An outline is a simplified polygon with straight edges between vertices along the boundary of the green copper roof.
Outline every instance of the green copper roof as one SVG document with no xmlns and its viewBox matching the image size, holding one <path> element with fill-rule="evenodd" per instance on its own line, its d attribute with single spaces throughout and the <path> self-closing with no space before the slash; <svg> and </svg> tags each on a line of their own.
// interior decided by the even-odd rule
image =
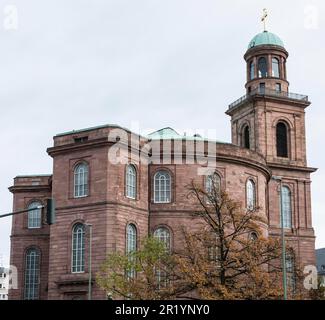
<svg viewBox="0 0 325 320">
<path fill-rule="evenodd" d="M 248 49 L 250 49 L 250 48 L 262 45 L 274 45 L 279 46 L 284 48 L 284 44 L 282 40 L 276 35 L 270 32 L 266 31 L 263 32 L 258 34 L 251 40 L 249 44 Z"/>
<path fill-rule="evenodd" d="M 178 139 L 182 137 L 182 136 L 178 134 L 175 130 L 169 127 L 165 128 L 164 128 L 150 134 L 147 136 L 151 139 Z"/>
<path fill-rule="evenodd" d="M 172 128 L 168 127 L 167 127 L 165 128 L 164 128 L 147 135 L 147 138 L 153 140 L 172 140 L 170 139 L 177 140 L 187 140 L 194 141 L 192 140 L 199 141 L 207 141 L 211 142 L 224 143 L 224 142 L 219 141 L 205 138 L 197 134 L 193 135 L 195 136 L 181 135 Z"/>
</svg>

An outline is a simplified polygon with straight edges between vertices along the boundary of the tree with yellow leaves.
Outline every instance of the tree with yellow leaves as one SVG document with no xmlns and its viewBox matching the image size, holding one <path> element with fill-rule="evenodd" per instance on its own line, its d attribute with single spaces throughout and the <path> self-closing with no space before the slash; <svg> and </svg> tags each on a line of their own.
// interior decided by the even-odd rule
<svg viewBox="0 0 325 320">
<path fill-rule="evenodd" d="M 278 262 L 280 255 L 280 245 L 279 241 L 267 237 L 263 234 L 261 226 L 267 223 L 257 208 L 243 209 L 241 204 L 230 199 L 228 195 L 220 189 L 220 185 L 215 183 L 207 190 L 192 182 L 189 188 L 189 194 L 199 205 L 195 214 L 203 219 L 208 227 L 195 233 L 183 230 L 185 242 L 184 249 L 175 255 L 176 264 L 179 269 L 178 273 L 183 275 L 182 286 L 186 288 L 186 283 L 191 285 L 197 296 L 204 299 L 276 299 L 282 296 L 281 283 L 281 271 Z"/>
<path fill-rule="evenodd" d="M 122 299 L 152 300 L 175 299 L 281 299 L 283 294 L 282 283 L 282 273 L 280 261 L 280 244 L 278 240 L 269 238 L 267 234 L 263 234 L 267 221 L 259 208 L 251 207 L 247 209 L 242 207 L 241 203 L 231 200 L 227 193 L 222 191 L 219 184 L 213 181 L 208 191 L 193 181 L 188 187 L 189 195 L 196 209 L 192 214 L 202 219 L 202 228 L 196 231 L 181 229 L 183 237 L 183 244 L 171 252 L 166 248 L 165 244 L 150 236 L 143 239 L 140 248 L 136 251 L 127 253 L 117 252 L 110 254 L 97 276 L 97 282 L 101 288 L 112 294 L 113 298 Z M 292 286 L 290 297 L 297 297 L 298 290 Z M 289 282 L 299 278 L 297 273 L 291 272 Z"/>
</svg>

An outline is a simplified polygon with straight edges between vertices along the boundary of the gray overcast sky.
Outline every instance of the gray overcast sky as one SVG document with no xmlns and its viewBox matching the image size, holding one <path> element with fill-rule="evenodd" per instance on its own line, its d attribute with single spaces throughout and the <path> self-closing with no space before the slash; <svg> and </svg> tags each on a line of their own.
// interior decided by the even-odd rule
<svg viewBox="0 0 325 320">
<path fill-rule="evenodd" d="M 52 173 L 52 162 L 45 149 L 52 145 L 52 136 L 58 132 L 110 123 L 115 123 L 130 128 L 132 121 L 138 121 L 143 130 L 150 128 L 158 129 L 169 125 L 179 130 L 194 129 L 218 129 L 218 140 L 230 141 L 230 119 L 224 113 L 229 103 L 244 94 L 245 68 L 243 56 L 252 37 L 263 29 L 259 20 L 264 7 L 268 8 L 270 15 L 268 30 L 278 34 L 283 40 L 290 55 L 288 62 L 288 78 L 290 82 L 290 91 L 309 95 L 313 105 L 307 109 L 307 145 L 309 165 L 321 168 L 313 176 L 312 192 L 313 220 L 317 237 L 316 248 L 325 247 L 325 201 L 323 183 L 325 176 L 322 168 L 325 158 L 324 142 L 325 128 L 324 88 L 325 24 L 325 2 L 321 0 L 290 1 L 276 0 L 229 0 L 225 1 L 209 0 L 47 0 L 0 0 L 0 127 L 1 136 L 0 145 L 1 155 L 0 178 L 0 213 L 10 212 L 12 208 L 12 196 L 7 189 L 13 182 L 13 177 L 19 174 Z M 9 255 L 10 218 L 0 220 L 0 252 L 6 260 Z M 18 30 L 8 30 L 6 23 L 8 5 L 15 5 L 18 11 Z"/>
</svg>

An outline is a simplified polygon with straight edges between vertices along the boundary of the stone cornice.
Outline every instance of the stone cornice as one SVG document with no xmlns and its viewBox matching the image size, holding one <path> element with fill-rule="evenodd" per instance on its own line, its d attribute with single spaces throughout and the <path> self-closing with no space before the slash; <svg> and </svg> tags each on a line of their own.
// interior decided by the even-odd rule
<svg viewBox="0 0 325 320">
<path fill-rule="evenodd" d="M 77 144 L 77 143 L 66 144 L 64 145 L 51 147 L 47 149 L 47 153 L 52 157 L 58 154 L 69 152 L 77 151 L 81 150 L 90 149 L 106 146 L 112 145 L 113 143 L 108 141 L 108 140 L 105 136 L 105 138 L 94 139 L 89 141 Z"/>
<path fill-rule="evenodd" d="M 296 166 L 288 164 L 281 164 L 270 162 L 268 162 L 268 165 L 270 169 L 274 168 L 277 169 L 283 169 L 293 171 L 299 171 L 312 173 L 317 171 L 318 170 L 317 168 L 309 167 Z"/>
<path fill-rule="evenodd" d="M 37 192 L 44 191 L 51 192 L 52 189 L 50 185 L 39 185 L 35 186 L 27 185 L 26 186 L 22 185 L 18 185 L 16 186 L 12 186 L 8 188 L 11 193 L 28 192 Z"/>
<path fill-rule="evenodd" d="M 75 209 L 80 209 L 84 208 L 85 210 L 89 207 L 100 206 L 107 206 L 112 205 L 117 206 L 121 206 L 144 212 L 147 213 L 149 209 L 140 208 L 134 205 L 132 205 L 120 202 L 108 201 L 100 201 L 102 202 L 90 203 L 78 205 L 74 205 L 58 207 L 56 209 L 57 211 L 61 211 Z"/>
</svg>

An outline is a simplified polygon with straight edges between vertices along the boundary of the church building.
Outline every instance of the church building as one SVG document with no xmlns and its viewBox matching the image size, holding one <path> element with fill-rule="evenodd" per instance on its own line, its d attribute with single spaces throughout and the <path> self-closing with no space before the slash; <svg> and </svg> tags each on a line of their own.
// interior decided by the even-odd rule
<svg viewBox="0 0 325 320">
<path fill-rule="evenodd" d="M 185 136 L 170 128 L 164 128 L 145 137 L 115 125 L 107 125 L 62 133 L 55 135 L 53 145 L 46 150 L 53 161 L 53 173 L 46 175 L 17 176 L 9 189 L 13 195 L 13 211 L 29 209 L 27 213 L 13 216 L 11 238 L 11 264 L 18 268 L 18 289 L 10 290 L 8 299 L 87 299 L 89 271 L 89 247 L 90 227 L 92 231 L 92 253 L 91 266 L 93 278 L 92 299 L 106 299 L 106 293 L 95 284 L 95 274 L 109 253 L 116 251 L 128 252 L 137 249 L 143 236 L 152 234 L 166 243 L 171 250 L 176 250 L 181 240 L 180 226 L 195 228 L 198 217 L 193 216 L 193 204 L 188 199 L 186 186 L 193 180 L 207 187 L 212 174 L 219 180 L 220 184 L 233 200 L 241 202 L 244 208 L 259 207 L 267 222 L 262 229 L 266 237 L 281 237 L 281 206 L 286 243 L 295 250 L 287 255 L 287 267 L 315 265 L 315 237 L 312 224 L 310 175 L 317 170 L 308 166 L 306 156 L 305 112 L 310 103 L 307 95 L 290 93 L 286 66 L 288 54 L 281 39 L 271 32 L 265 31 L 252 38 L 244 55 L 247 79 L 244 96 L 229 105 L 226 111 L 231 120 L 232 141 L 227 143 L 207 139 L 199 135 Z M 56 223 L 47 226 L 44 207 L 48 198 L 56 199 Z"/>
</svg>

